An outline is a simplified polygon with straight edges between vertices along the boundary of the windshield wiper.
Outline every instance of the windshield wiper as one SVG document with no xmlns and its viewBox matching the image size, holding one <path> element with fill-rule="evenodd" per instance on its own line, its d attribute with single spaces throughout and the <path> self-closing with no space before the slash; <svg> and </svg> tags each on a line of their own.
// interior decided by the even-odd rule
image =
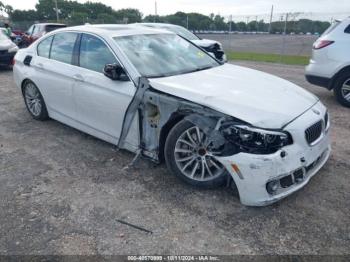
<svg viewBox="0 0 350 262">
<path fill-rule="evenodd" d="M 201 71 L 213 68 L 213 66 L 207 66 L 205 67 L 198 68 L 188 71 L 183 72 L 185 73 L 189 73 Z"/>
<path fill-rule="evenodd" d="M 194 72 L 206 70 L 214 67 L 212 66 L 208 66 L 204 67 L 198 68 L 188 71 L 174 72 L 166 74 L 152 75 L 147 75 L 144 77 L 151 78 L 159 78 L 172 76 L 181 74 L 185 74 Z"/>
<path fill-rule="evenodd" d="M 144 77 L 151 78 L 160 78 L 170 76 L 172 75 L 166 74 L 160 74 L 158 75 L 147 75 Z"/>
</svg>

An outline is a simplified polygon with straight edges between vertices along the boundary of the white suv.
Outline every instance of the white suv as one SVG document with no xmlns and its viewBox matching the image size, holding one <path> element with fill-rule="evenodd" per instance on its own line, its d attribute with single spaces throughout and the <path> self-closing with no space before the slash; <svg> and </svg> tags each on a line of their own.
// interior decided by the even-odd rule
<svg viewBox="0 0 350 262">
<path fill-rule="evenodd" d="M 350 17 L 341 22 L 337 21 L 314 43 L 312 57 L 309 64 L 306 68 L 306 79 L 311 83 L 320 86 L 325 87 L 330 90 L 334 89 L 334 93 L 339 103 L 347 107 L 350 107 Z"/>
</svg>

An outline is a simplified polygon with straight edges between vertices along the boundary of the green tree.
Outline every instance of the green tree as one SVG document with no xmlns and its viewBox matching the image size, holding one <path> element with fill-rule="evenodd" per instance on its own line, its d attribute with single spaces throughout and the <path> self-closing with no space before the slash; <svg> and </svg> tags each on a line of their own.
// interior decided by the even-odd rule
<svg viewBox="0 0 350 262">
<path fill-rule="evenodd" d="M 89 2 L 87 2 L 81 5 L 83 6 L 79 7 L 84 10 L 81 11 L 87 12 L 89 14 L 89 18 L 92 19 L 96 19 L 102 14 L 114 15 L 113 14 L 113 9 L 109 6 L 107 6 L 101 3 Z"/>
<path fill-rule="evenodd" d="M 158 16 L 153 15 L 149 15 L 147 16 L 142 20 L 145 22 L 152 22 L 161 23 L 165 23 L 167 22 L 164 16 L 162 16 L 156 15 Z"/>
<path fill-rule="evenodd" d="M 15 10 L 11 13 L 10 18 L 13 21 L 34 21 L 38 20 L 38 16 L 36 10 Z"/>
<path fill-rule="evenodd" d="M 141 22 L 142 20 L 142 13 L 137 9 L 128 8 L 126 9 L 121 9 L 117 11 L 114 12 L 114 16 L 120 21 L 125 21 L 128 23 L 132 23 Z"/>
<path fill-rule="evenodd" d="M 214 17 L 214 21 L 215 29 L 218 30 L 226 30 L 228 29 L 227 24 L 226 22 L 225 24 L 224 17 L 219 16 L 221 15 L 217 15 Z"/>
<path fill-rule="evenodd" d="M 228 28 L 232 30 L 230 31 L 237 31 L 237 26 L 235 22 L 234 21 L 230 21 L 229 23 L 228 21 Z"/>
<path fill-rule="evenodd" d="M 76 25 L 83 24 L 89 22 L 88 19 L 88 13 L 84 12 L 74 12 L 70 15 L 69 20 L 70 18 L 70 22 L 72 25 Z"/>
<path fill-rule="evenodd" d="M 238 31 L 242 32 L 247 31 L 247 27 L 246 23 L 241 21 L 242 22 L 238 22 L 236 23 L 237 29 Z"/>
<path fill-rule="evenodd" d="M 257 25 L 256 21 L 250 21 L 247 25 L 247 31 L 253 32 L 251 31 L 257 31 Z"/>
</svg>

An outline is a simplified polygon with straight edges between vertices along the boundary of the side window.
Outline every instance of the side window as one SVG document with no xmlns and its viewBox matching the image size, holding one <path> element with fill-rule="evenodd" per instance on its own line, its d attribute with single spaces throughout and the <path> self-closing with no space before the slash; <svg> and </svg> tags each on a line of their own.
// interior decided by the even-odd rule
<svg viewBox="0 0 350 262">
<path fill-rule="evenodd" d="M 50 36 L 42 41 L 38 44 L 37 49 L 38 56 L 40 56 L 44 57 L 49 58 L 51 44 L 53 39 L 53 36 Z"/>
<path fill-rule="evenodd" d="M 32 33 L 33 36 L 37 35 L 40 30 L 40 26 L 39 25 L 35 25 Z"/>
<path fill-rule="evenodd" d="M 346 33 L 350 34 L 350 25 L 348 25 L 344 31 Z"/>
<path fill-rule="evenodd" d="M 117 61 L 112 53 L 105 44 L 105 43 L 96 37 L 87 34 L 83 34 L 81 41 L 79 62 L 81 67 L 102 73 L 104 66 L 111 63 L 117 63 Z"/>
<path fill-rule="evenodd" d="M 27 30 L 26 34 L 31 35 L 32 35 L 33 29 L 34 29 L 34 25 L 33 25 Z"/>
<path fill-rule="evenodd" d="M 71 64 L 72 62 L 73 51 L 77 35 L 76 33 L 67 32 L 65 33 L 61 33 L 55 34 L 52 43 L 50 58 L 58 61 L 66 63 Z"/>
</svg>

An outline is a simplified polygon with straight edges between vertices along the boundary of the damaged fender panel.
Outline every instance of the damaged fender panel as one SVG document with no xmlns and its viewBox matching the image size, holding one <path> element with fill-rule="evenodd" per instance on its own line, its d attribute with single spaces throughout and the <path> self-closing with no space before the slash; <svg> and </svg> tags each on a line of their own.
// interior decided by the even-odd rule
<svg viewBox="0 0 350 262">
<path fill-rule="evenodd" d="M 201 128 L 215 144 L 222 145 L 225 143 L 223 136 L 214 131 L 218 121 L 218 120 L 224 117 L 224 115 L 194 103 L 189 102 L 178 98 L 149 89 L 145 93 L 144 102 L 139 112 L 141 120 L 141 141 L 140 145 L 144 155 L 145 155 L 156 161 L 159 161 L 160 139 L 162 130 L 166 124 L 177 119 L 183 118 L 191 122 Z"/>
<path fill-rule="evenodd" d="M 189 101 L 166 94 L 155 90 L 150 87 L 148 78 L 140 77 L 138 87 L 134 97 L 128 108 L 124 117 L 124 121 L 120 138 L 118 144 L 118 148 L 125 148 L 124 144 L 134 119 L 138 114 L 139 118 L 139 130 L 140 134 L 139 149 L 140 153 L 154 161 L 159 162 L 160 139 L 162 130 L 168 122 L 180 118 L 184 118 L 188 121 L 201 128 L 208 137 L 208 144 L 211 143 L 214 147 L 218 147 L 229 144 L 225 139 L 219 130 L 221 122 L 225 119 L 232 119 L 232 118 L 208 108 Z M 227 150 L 232 152 L 232 147 Z"/>
</svg>

